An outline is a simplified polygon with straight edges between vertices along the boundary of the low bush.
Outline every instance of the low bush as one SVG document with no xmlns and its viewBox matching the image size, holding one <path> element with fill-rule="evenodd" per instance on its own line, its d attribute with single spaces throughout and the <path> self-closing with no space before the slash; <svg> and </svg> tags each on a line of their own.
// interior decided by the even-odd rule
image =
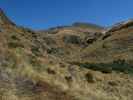
<svg viewBox="0 0 133 100">
<path fill-rule="evenodd" d="M 53 39 L 49 37 L 44 37 L 43 39 L 46 44 L 49 45 L 55 45 L 56 43 L 57 42 Z"/>
<path fill-rule="evenodd" d="M 39 46 L 33 46 L 35 45 L 31 46 L 31 50 L 34 55 L 37 56 L 42 56 L 42 54 Z"/>
<path fill-rule="evenodd" d="M 79 36 L 73 35 L 67 35 L 63 37 L 64 42 L 67 44 L 80 44 L 81 42 L 81 40 Z"/>
<path fill-rule="evenodd" d="M 8 47 L 13 48 L 21 47 L 24 48 L 24 45 L 22 43 L 18 42 L 9 42 L 8 45 Z"/>
<path fill-rule="evenodd" d="M 49 54 L 62 55 L 65 53 L 63 48 L 58 48 L 60 47 L 56 48 L 51 48 L 47 50 L 48 55 Z"/>
<path fill-rule="evenodd" d="M 89 72 L 85 74 L 85 77 L 88 83 L 94 83 L 95 81 L 94 77 L 92 73 Z"/>
<path fill-rule="evenodd" d="M 19 40 L 17 41 L 21 40 L 15 35 L 13 35 L 12 34 L 11 39 L 15 40 Z"/>
</svg>

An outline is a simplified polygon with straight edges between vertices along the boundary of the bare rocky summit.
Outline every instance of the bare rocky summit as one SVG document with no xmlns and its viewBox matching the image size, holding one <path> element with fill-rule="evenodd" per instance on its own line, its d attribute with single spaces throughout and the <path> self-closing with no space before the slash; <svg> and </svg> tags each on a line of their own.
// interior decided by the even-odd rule
<svg viewBox="0 0 133 100">
<path fill-rule="evenodd" d="M 6 16 L 2 10 L 0 10 L 0 100 L 132 100 L 133 96 L 133 44 L 133 22 L 132 20 L 121 23 L 114 26 L 108 29 L 98 26 L 94 24 L 80 23 L 76 23 L 72 25 L 68 26 L 57 27 L 48 29 L 49 30 L 37 31 L 31 30 L 31 29 L 19 26 L 14 23 Z"/>
</svg>

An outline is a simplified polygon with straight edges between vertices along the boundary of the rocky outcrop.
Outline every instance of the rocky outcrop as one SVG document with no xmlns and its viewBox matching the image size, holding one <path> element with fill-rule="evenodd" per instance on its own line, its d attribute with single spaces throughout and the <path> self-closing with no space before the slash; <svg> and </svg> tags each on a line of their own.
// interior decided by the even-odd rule
<svg viewBox="0 0 133 100">
<path fill-rule="evenodd" d="M 131 27 L 133 27 L 133 20 L 132 19 L 130 20 L 119 23 L 115 24 L 113 27 L 109 28 L 107 32 L 112 32 L 119 31 L 119 30 Z"/>
</svg>

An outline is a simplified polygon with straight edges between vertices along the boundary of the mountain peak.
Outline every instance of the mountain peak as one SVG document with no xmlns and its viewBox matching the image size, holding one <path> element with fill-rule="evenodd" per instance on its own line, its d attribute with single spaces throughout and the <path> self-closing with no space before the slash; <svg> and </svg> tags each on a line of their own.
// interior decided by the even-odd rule
<svg viewBox="0 0 133 100">
<path fill-rule="evenodd" d="M 3 11 L 0 7 L 0 16 L 3 12 Z"/>
<path fill-rule="evenodd" d="M 0 26 L 6 26 L 4 25 L 8 26 L 11 25 L 15 25 L 6 15 L 2 9 L 0 7 Z"/>
<path fill-rule="evenodd" d="M 0 20 L 1 20 L 5 17 L 6 17 L 5 13 L 4 13 L 3 9 L 0 8 Z"/>
</svg>

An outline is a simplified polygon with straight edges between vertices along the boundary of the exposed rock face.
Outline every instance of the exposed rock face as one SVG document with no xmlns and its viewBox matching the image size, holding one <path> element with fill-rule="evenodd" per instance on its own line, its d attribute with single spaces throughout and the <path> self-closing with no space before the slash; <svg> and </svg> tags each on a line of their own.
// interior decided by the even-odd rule
<svg viewBox="0 0 133 100">
<path fill-rule="evenodd" d="M 133 70 L 133 34 L 132 21 L 125 22 L 114 27 L 107 31 L 104 28 L 98 27 L 93 24 L 86 24 L 80 23 L 70 26 L 59 27 L 50 29 L 49 30 L 36 32 L 36 31 L 26 28 L 18 26 L 11 22 L 6 16 L 2 10 L 0 10 L 0 100 L 132 100 L 133 96 L 133 76 L 132 78 Z"/>
</svg>

